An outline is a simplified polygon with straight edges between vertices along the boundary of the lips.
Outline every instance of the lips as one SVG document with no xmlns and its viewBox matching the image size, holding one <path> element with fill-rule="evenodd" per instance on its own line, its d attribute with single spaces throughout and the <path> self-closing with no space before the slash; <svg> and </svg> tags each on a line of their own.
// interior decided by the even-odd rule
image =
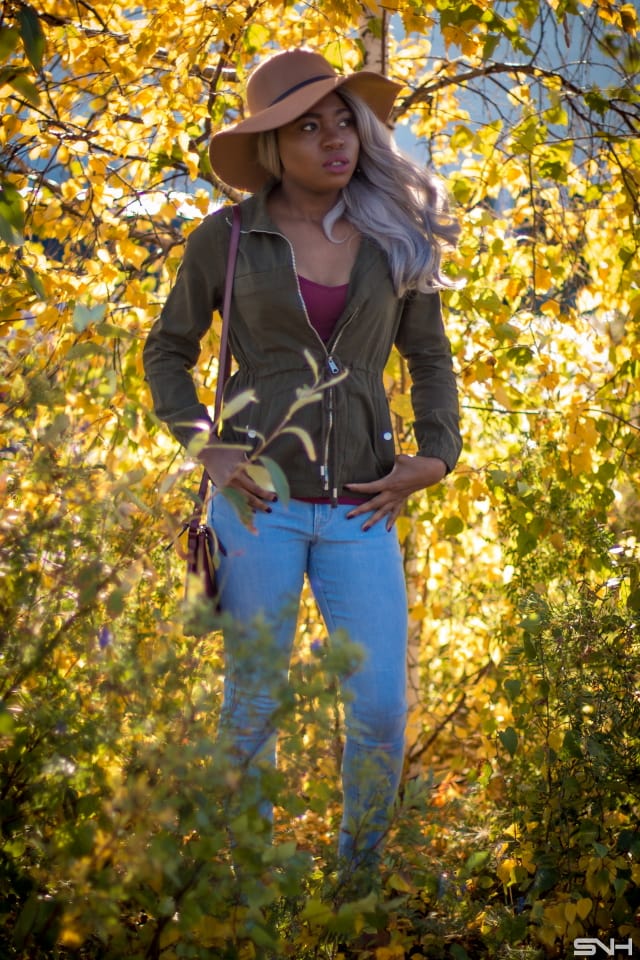
<svg viewBox="0 0 640 960">
<path fill-rule="evenodd" d="M 323 168 L 330 169 L 341 170 L 349 166 L 350 161 L 349 158 L 343 155 L 336 155 L 326 160 L 323 164 Z"/>
</svg>

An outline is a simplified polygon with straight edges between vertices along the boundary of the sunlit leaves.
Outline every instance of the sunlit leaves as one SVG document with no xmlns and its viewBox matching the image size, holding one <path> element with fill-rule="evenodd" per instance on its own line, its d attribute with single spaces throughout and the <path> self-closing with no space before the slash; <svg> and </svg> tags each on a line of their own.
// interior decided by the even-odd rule
<svg viewBox="0 0 640 960">
<path fill-rule="evenodd" d="M 293 871 L 286 883 L 300 897 L 303 874 L 312 885 L 287 947 L 299 953 L 328 951 L 328 939 L 376 918 L 397 940 L 377 953 L 430 951 L 430 941 L 410 942 L 414 923 L 446 914 L 432 950 L 474 957 L 474 942 L 452 943 L 452 930 L 470 925 L 490 957 L 530 936 L 560 956 L 588 925 L 620 922 L 630 874 L 638 885 L 636 811 L 623 786 L 637 745 L 631 667 L 636 653 L 628 623 L 639 607 L 637 531 L 640 278 L 637 229 L 640 152 L 634 130 L 637 13 L 628 3 L 466 3 L 393 0 L 388 72 L 404 83 L 396 133 L 447 178 L 463 229 L 451 269 L 466 285 L 442 297 L 460 385 L 465 448 L 460 466 L 442 485 L 412 498 L 398 526 L 408 577 L 415 689 L 408 754 L 412 774 L 433 778 L 423 800 L 407 781 L 407 827 L 421 836 L 398 843 L 387 889 L 413 906 L 400 918 L 356 899 L 342 910 L 322 897 L 322 879 Z M 248 890 L 251 907 L 212 921 L 211 904 L 232 882 L 223 870 L 176 909 L 172 897 L 192 845 L 211 864 L 226 841 L 216 778 L 205 778 L 205 757 L 222 679 L 217 636 L 202 648 L 185 647 L 175 616 L 183 586 L 180 529 L 195 500 L 197 472 L 153 418 L 141 366 L 141 346 L 175 276 L 189 231 L 226 197 L 212 186 L 206 153 L 209 133 L 240 115 L 245 74 L 262 52 L 308 44 L 324 51 L 338 69 L 356 69 L 363 54 L 357 35 L 362 4 L 294 5 L 167 3 L 132 10 L 99 1 L 85 7 L 59 0 L 54 4 L 9 6 L 0 33 L 2 187 L 0 197 L 2 384 L 0 615 L 17 640 L 3 664 L 2 688 L 17 694 L 0 707 L 0 743 L 14 765 L 32 748 L 39 813 L 25 809 L 31 832 L 7 838 L 2 854 L 19 865 L 37 829 L 38 877 L 26 872 L 17 939 L 55 928 L 45 899 L 31 890 L 63 891 L 64 915 L 56 920 L 62 946 L 89 951 L 89 938 L 124 937 L 110 947 L 114 956 L 134 956 L 158 915 L 166 925 L 158 949 L 223 949 L 224 937 L 237 936 L 247 957 L 278 937 L 261 916 L 254 942 L 249 930 L 263 903 L 287 894 L 271 865 L 287 867 L 293 836 L 328 859 L 339 817 L 337 775 L 341 730 L 334 695 L 318 670 L 334 661 L 309 593 L 303 595 L 293 679 L 302 678 L 287 729 L 286 787 L 271 785 L 286 809 L 278 829 L 291 830 Z M 395 354 L 384 375 L 401 449 L 415 453 L 408 372 Z M 216 316 L 196 372 L 203 402 L 213 402 L 219 327 Z M 577 55 L 555 56 L 584 25 L 608 74 L 607 87 Z M 286 504 L 288 484 L 277 464 L 258 450 L 248 469 Z M 309 385 L 293 398 L 296 409 L 318 405 L 321 371 L 309 353 Z M 312 461 L 316 453 L 305 430 L 289 422 L 280 426 Z M 492 938 L 482 899 L 508 904 Z M 238 821 L 251 856 L 255 824 L 247 812 Z M 485 833 L 503 829 L 505 849 L 489 851 Z M 244 394 L 225 406 L 228 418 L 255 400 Z M 576 814 L 580 800 L 598 795 L 589 816 Z M 43 668 L 15 682 L 23 661 Z M 16 798 L 8 814 L 14 826 L 25 812 Z M 239 774 L 225 768 L 224 783 L 236 789 Z M 368 5 L 380 32 L 382 7 Z"/>
</svg>

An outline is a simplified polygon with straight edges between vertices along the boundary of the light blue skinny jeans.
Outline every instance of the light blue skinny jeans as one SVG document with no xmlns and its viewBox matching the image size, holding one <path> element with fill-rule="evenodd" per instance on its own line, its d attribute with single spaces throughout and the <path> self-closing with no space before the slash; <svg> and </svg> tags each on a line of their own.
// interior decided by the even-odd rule
<svg viewBox="0 0 640 960">
<path fill-rule="evenodd" d="M 242 642 L 226 643 L 224 698 L 220 726 L 236 754 L 250 765 L 255 760 L 275 763 L 278 691 L 286 681 L 303 581 L 306 574 L 330 635 L 342 628 L 351 640 L 361 646 L 364 656 L 360 667 L 343 681 L 342 693 L 345 700 L 345 744 L 342 767 L 343 812 L 338 855 L 355 866 L 380 850 L 401 776 L 406 718 L 407 599 L 403 568 L 396 530 L 387 531 L 383 521 L 363 532 L 364 516 L 347 519 L 351 506 L 307 503 L 293 499 L 287 506 L 273 503 L 272 512 L 255 514 L 256 534 L 249 531 L 223 496 L 216 496 L 210 503 L 210 519 L 228 554 L 220 559 L 221 607 L 247 628 Z M 258 644 L 260 622 L 267 628 L 268 648 L 252 654 L 251 642 Z M 261 809 L 266 819 L 272 816 L 271 808 L 263 803 Z"/>
</svg>

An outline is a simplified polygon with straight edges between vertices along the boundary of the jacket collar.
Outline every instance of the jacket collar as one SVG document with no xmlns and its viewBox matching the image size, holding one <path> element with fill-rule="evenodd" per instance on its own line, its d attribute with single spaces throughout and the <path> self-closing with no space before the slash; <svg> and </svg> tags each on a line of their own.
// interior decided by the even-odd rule
<svg viewBox="0 0 640 960">
<path fill-rule="evenodd" d="M 365 299 L 363 291 L 367 289 L 368 282 L 364 279 L 372 270 L 379 271 L 373 276 L 380 277 L 380 271 L 388 273 L 388 265 L 385 253 L 375 240 L 363 236 L 352 276 L 351 295 L 360 290 L 360 295 L 356 297 L 356 301 Z M 242 216 L 242 232 L 250 232 L 254 231 L 281 234 L 280 230 L 270 217 L 267 207 L 267 198 L 273 186 L 272 182 L 241 202 Z M 351 301 L 350 306 L 358 305 Z"/>
<path fill-rule="evenodd" d="M 278 228 L 269 215 L 267 207 L 267 199 L 274 184 L 270 184 L 250 196 L 241 202 L 242 218 L 242 228 L 243 232 L 262 231 L 273 233 L 279 233 Z"/>
</svg>

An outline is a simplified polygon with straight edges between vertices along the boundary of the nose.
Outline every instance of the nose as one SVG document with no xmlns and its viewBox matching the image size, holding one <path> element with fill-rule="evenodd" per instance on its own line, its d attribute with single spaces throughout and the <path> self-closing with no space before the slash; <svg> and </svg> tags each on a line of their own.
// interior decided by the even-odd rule
<svg viewBox="0 0 640 960">
<path fill-rule="evenodd" d="M 336 126 L 327 129 L 325 133 L 324 140 L 325 145 L 329 148 L 341 147 L 344 143 L 344 136 L 340 127 Z"/>
</svg>

